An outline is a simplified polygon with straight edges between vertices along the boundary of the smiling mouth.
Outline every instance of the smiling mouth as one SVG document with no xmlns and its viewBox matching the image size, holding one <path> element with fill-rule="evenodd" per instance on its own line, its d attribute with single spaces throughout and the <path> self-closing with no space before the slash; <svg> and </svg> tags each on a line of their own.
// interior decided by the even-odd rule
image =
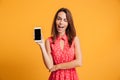
<svg viewBox="0 0 120 80">
<path fill-rule="evenodd" d="M 64 26 L 58 26 L 58 28 L 64 28 Z"/>
</svg>

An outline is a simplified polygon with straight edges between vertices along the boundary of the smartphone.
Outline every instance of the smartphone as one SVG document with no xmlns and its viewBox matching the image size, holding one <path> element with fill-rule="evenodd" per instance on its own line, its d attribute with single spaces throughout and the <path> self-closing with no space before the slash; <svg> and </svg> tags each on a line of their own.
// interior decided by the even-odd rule
<svg viewBox="0 0 120 80">
<path fill-rule="evenodd" d="M 35 27 L 34 30 L 34 38 L 35 42 L 41 42 L 41 27 Z"/>
</svg>

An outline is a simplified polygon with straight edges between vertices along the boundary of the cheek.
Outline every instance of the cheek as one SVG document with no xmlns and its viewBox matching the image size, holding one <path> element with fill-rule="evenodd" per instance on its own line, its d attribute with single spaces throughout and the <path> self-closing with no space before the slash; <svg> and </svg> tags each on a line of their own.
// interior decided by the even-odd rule
<svg viewBox="0 0 120 80">
<path fill-rule="evenodd" d="M 56 21 L 56 25 L 60 22 Z"/>
<path fill-rule="evenodd" d="M 65 27 L 67 28 L 68 27 L 68 23 L 65 23 Z"/>
<path fill-rule="evenodd" d="M 57 24 L 61 21 L 56 19 L 55 21 L 56 23 Z"/>
</svg>

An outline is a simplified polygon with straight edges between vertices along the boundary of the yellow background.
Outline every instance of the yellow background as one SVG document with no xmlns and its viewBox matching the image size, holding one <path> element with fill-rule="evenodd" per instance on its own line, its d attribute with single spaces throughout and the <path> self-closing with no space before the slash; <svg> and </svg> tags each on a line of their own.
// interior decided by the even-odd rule
<svg viewBox="0 0 120 80">
<path fill-rule="evenodd" d="M 42 27 L 42 31 L 45 39 L 50 36 L 51 26 L 55 12 L 60 8 L 63 7 L 69 8 L 71 10 L 73 17 L 76 30 L 78 35 L 80 39 L 80 45 L 82 50 L 83 62 L 83 66 L 79 68 L 77 68 L 77 70 L 80 80 L 120 80 L 120 0 L 0 0 L 0 80 L 47 80 L 49 76 L 49 72 L 48 71 L 45 67 L 43 63 L 41 52 L 39 46 L 34 42 L 33 37 L 33 32 L 34 26 L 40 26 Z"/>
</svg>

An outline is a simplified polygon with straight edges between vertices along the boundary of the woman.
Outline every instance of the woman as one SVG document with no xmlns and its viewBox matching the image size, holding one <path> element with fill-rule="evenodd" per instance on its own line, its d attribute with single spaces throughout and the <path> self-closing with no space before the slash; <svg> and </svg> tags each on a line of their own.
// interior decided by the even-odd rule
<svg viewBox="0 0 120 80">
<path fill-rule="evenodd" d="M 76 33 L 72 17 L 71 12 L 66 8 L 63 8 L 59 9 L 55 15 L 53 22 L 51 33 L 51 37 L 49 37 L 46 41 L 44 45 L 44 40 L 42 40 L 42 42 L 37 43 L 39 44 L 42 51 L 43 59 L 46 66 L 49 70 L 51 73 L 50 78 L 49 76 L 49 80 L 78 80 L 78 77 L 76 72 L 75 67 L 80 67 L 82 64 L 82 59 L 80 47 L 79 39 L 76 35 Z"/>
</svg>

